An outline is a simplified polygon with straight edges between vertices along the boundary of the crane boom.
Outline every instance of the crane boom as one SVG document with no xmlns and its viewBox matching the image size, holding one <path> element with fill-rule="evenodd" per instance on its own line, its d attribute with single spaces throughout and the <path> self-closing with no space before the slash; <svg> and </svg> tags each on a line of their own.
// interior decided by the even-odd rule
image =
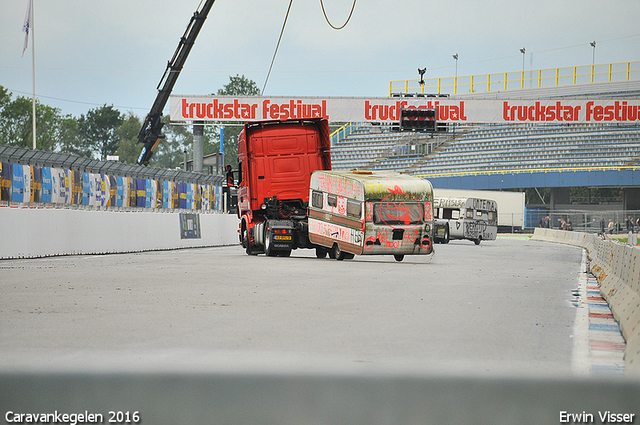
<svg viewBox="0 0 640 425">
<path fill-rule="evenodd" d="M 146 118 L 138 135 L 138 143 L 143 143 L 144 145 L 137 161 L 138 164 L 144 165 L 148 164 L 158 143 L 165 136 L 161 133 L 163 125 L 161 121 L 162 116 L 162 112 L 168 100 L 179 75 L 182 69 L 199 33 L 215 0 L 205 0 L 200 10 L 196 10 L 189 23 L 172 58 L 168 63 L 162 78 L 157 86 L 158 94 Z"/>
</svg>

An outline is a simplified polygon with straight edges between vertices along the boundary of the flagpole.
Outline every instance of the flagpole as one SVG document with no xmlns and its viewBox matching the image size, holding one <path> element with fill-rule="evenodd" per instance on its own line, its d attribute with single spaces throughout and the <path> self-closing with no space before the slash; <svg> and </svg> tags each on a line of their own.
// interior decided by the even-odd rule
<svg viewBox="0 0 640 425">
<path fill-rule="evenodd" d="M 33 144 L 33 149 L 36 150 L 36 85 L 35 78 L 36 74 L 35 67 L 35 45 L 34 22 L 34 11 L 33 0 L 29 0 L 32 2 L 30 10 L 31 14 L 30 19 L 30 28 L 32 36 L 32 82 L 33 86 L 32 109 L 32 122 Z"/>
</svg>

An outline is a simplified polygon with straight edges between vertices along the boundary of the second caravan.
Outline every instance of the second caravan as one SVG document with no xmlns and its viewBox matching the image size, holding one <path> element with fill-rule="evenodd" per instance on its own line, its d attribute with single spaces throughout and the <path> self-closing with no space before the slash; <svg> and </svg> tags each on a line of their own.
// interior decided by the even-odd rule
<svg viewBox="0 0 640 425">
<path fill-rule="evenodd" d="M 484 240 L 495 240 L 497 236 L 497 202 L 493 200 L 467 197 L 435 197 L 434 202 L 434 220 L 436 228 L 436 242 L 447 243 L 452 239 L 465 239 L 474 241 L 477 246 Z"/>
</svg>

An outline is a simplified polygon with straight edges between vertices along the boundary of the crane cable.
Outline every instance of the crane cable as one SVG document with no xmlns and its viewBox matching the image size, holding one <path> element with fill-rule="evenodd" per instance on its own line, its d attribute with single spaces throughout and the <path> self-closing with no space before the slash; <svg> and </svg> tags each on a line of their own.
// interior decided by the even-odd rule
<svg viewBox="0 0 640 425">
<path fill-rule="evenodd" d="M 291 7 L 293 0 L 290 0 L 290 1 L 284 21 L 282 27 L 280 35 L 276 46 L 268 73 L 262 90 L 261 95 L 263 95 L 274 63 L 276 55 L 278 51 L 279 47 L 284 31 L 288 18 Z"/>
<path fill-rule="evenodd" d="M 353 4 L 349 15 L 347 19 L 343 25 L 339 27 L 334 26 L 329 20 L 327 16 L 323 2 L 323 0 L 320 0 L 321 5 L 322 9 L 325 19 L 330 26 L 334 29 L 336 30 L 340 30 L 344 28 L 347 25 L 351 18 L 356 4 L 356 0 L 353 1 Z"/>
<path fill-rule="evenodd" d="M 267 76 L 260 95 L 263 95 L 265 91 L 267 83 L 269 79 L 272 69 L 279 47 L 289 15 L 293 0 L 290 0 L 286 15 L 284 20 L 279 38 L 274 52 Z M 354 0 L 350 13 L 347 19 L 343 25 L 339 27 L 334 26 L 329 20 L 324 7 L 323 0 L 320 0 L 321 5 L 324 16 L 327 22 L 333 29 L 337 30 L 341 30 L 347 25 L 351 18 L 356 4 L 356 0 Z"/>
</svg>

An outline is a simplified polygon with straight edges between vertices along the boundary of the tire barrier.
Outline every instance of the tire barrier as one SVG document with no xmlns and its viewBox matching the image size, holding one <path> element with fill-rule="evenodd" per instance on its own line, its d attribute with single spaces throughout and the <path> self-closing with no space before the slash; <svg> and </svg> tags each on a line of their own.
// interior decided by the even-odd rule
<svg viewBox="0 0 640 425">
<path fill-rule="evenodd" d="M 640 247 L 627 245 L 592 234 L 549 229 L 536 228 L 532 239 L 536 240 L 563 243 L 583 248 L 587 250 L 591 271 L 597 278 L 602 296 L 606 299 L 626 341 L 625 360 L 625 373 L 640 374 Z"/>
</svg>

